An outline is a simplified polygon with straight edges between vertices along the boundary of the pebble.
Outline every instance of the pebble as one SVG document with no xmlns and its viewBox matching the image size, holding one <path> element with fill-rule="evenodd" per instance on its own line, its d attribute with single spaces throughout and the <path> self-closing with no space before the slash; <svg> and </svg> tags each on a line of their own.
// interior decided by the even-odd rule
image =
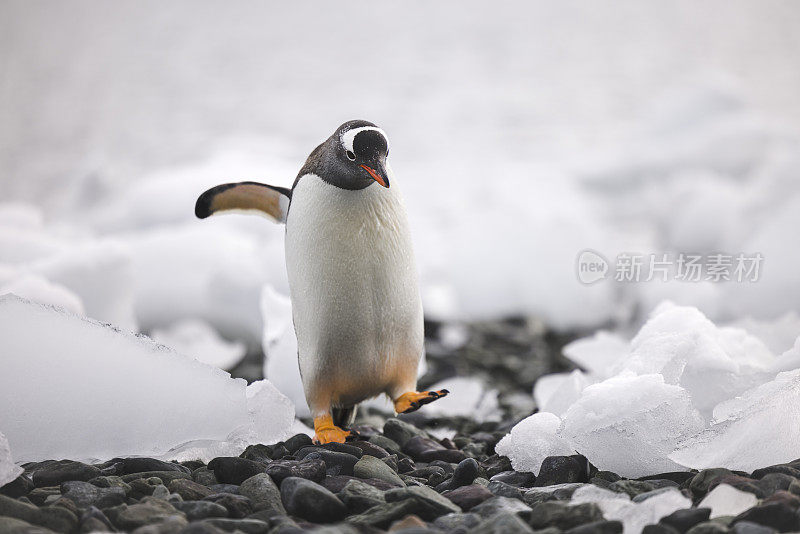
<svg viewBox="0 0 800 534">
<path fill-rule="evenodd" d="M 212 494 L 214 492 L 206 486 L 188 479 L 175 479 L 169 483 L 169 490 L 170 492 L 179 494 L 185 500 L 200 500 Z"/>
<path fill-rule="evenodd" d="M 280 490 L 270 476 L 265 473 L 260 473 L 249 478 L 242 483 L 239 488 L 239 493 L 250 500 L 254 511 L 260 511 L 265 510 L 271 512 L 275 515 L 282 515 L 286 513 L 281 497 Z"/>
<path fill-rule="evenodd" d="M 529 506 L 519 500 L 506 497 L 494 496 L 471 509 L 471 511 L 485 518 L 490 517 L 500 512 L 521 513 L 529 514 L 531 510 Z"/>
<path fill-rule="evenodd" d="M 705 522 L 709 520 L 711 508 L 691 508 L 676 511 L 660 519 L 659 523 L 673 528 L 679 532 L 684 533 L 697 524 Z"/>
<path fill-rule="evenodd" d="M 62 498 L 66 498 L 70 500 L 79 508 L 87 508 L 93 505 L 99 508 L 105 508 L 122 504 L 125 500 L 126 495 L 125 490 L 121 487 L 116 487 L 101 488 L 87 482 L 77 481 L 66 481 L 61 484 L 60 490 Z"/>
<path fill-rule="evenodd" d="M 211 460 L 208 464 L 208 468 L 213 471 L 217 480 L 221 483 L 238 485 L 252 476 L 265 471 L 266 465 L 255 461 L 237 457 L 218 457 Z"/>
<path fill-rule="evenodd" d="M 227 509 L 229 517 L 236 518 L 243 518 L 253 513 L 253 506 L 249 498 L 243 496 L 230 493 L 217 493 L 205 497 L 203 500 L 215 503 L 221 505 Z"/>
<path fill-rule="evenodd" d="M 189 521 L 194 521 L 212 517 L 228 517 L 228 510 L 223 506 L 214 502 L 189 500 L 173 504 L 176 509 L 184 513 Z"/>
<path fill-rule="evenodd" d="M 791 532 L 800 530 L 800 518 L 791 507 L 782 503 L 772 503 L 753 507 L 743 512 L 734 518 L 732 522 L 734 526 L 740 522 L 747 522 L 769 527 L 781 532 Z"/>
<path fill-rule="evenodd" d="M 568 530 L 586 524 L 605 520 L 600 509 L 596 504 L 590 503 L 580 504 L 573 506 L 553 501 L 534 504 L 531 508 L 529 523 L 534 529 L 538 530 L 550 527 L 556 527 L 561 530 Z"/>
<path fill-rule="evenodd" d="M 395 486 L 405 486 L 403 480 L 384 462 L 380 459 L 369 455 L 365 455 L 354 464 L 353 471 L 354 476 L 364 479 L 377 479 L 386 482 Z"/>
<path fill-rule="evenodd" d="M 150 497 L 145 497 L 138 503 L 131 505 L 124 504 L 104 510 L 104 512 L 116 528 L 131 531 L 143 526 L 162 522 L 173 517 L 177 516 L 185 519 L 185 514 L 174 507 L 168 502 Z"/>
<path fill-rule="evenodd" d="M 460 507 L 462 511 L 466 512 L 488 499 L 496 495 L 484 486 L 475 484 L 471 485 L 461 486 L 453 490 L 447 491 L 442 494 L 456 505 Z M 520 493 L 520 501 L 521 499 L 521 491 Z M 515 487 L 514 489 L 519 492 Z"/>
<path fill-rule="evenodd" d="M 76 515 L 65 508 L 59 507 L 45 507 L 41 508 L 4 495 L 0 495 L 0 516 L 7 516 L 56 531 L 68 532 L 73 530 L 78 525 L 78 519 Z"/>
<path fill-rule="evenodd" d="M 384 492 L 366 483 L 356 479 L 348 481 L 341 491 L 337 494 L 339 498 L 345 505 L 351 514 L 356 514 L 361 513 L 373 507 L 386 503 Z"/>
<path fill-rule="evenodd" d="M 508 511 L 501 511 L 484 520 L 468 532 L 471 534 L 528 534 L 533 532 L 532 528 L 515 514 Z"/>
<path fill-rule="evenodd" d="M 588 482 L 588 478 L 587 467 L 588 463 L 585 457 L 578 455 L 571 456 L 549 456 L 544 459 L 534 485 L 538 487 L 567 483 Z"/>
<path fill-rule="evenodd" d="M 326 467 L 324 462 L 319 459 L 312 459 L 300 461 L 283 459 L 274 461 L 266 466 L 266 473 L 280 486 L 285 479 L 291 477 L 302 478 L 316 482 L 320 482 L 326 478 Z"/>
<path fill-rule="evenodd" d="M 70 460 L 61 460 L 57 461 L 49 461 L 38 464 L 32 475 L 32 481 L 35 487 L 57 486 L 66 481 L 87 481 L 102 474 L 100 470 L 96 467 L 79 462 Z"/>
<path fill-rule="evenodd" d="M 308 479 L 296 477 L 288 477 L 283 480 L 280 487 L 281 497 L 286 510 L 291 514 L 307 520 L 322 523 L 329 523 L 343 519 L 347 513 L 347 508 L 338 497 L 320 485 Z"/>
</svg>

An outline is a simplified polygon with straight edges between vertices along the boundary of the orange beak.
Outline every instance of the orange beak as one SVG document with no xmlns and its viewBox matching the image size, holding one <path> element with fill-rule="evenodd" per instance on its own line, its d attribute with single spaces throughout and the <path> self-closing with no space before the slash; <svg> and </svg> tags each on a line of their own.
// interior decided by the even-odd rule
<svg viewBox="0 0 800 534">
<path fill-rule="evenodd" d="M 373 180 L 385 188 L 389 187 L 388 179 L 385 178 L 373 169 L 366 165 L 362 164 L 359 166 L 369 173 Z"/>
</svg>

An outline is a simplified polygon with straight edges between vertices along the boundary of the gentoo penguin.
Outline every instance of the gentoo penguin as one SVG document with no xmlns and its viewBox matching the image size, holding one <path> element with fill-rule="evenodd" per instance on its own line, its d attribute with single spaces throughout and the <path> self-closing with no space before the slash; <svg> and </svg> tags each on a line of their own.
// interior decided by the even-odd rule
<svg viewBox="0 0 800 534">
<path fill-rule="evenodd" d="M 223 184 L 206 191 L 197 200 L 195 212 L 200 219 L 219 213 L 252 210 L 286 225 L 285 241 L 286 259 L 300 367 L 305 394 L 313 416 L 317 442 L 343 442 L 352 433 L 344 428 L 352 422 L 357 403 L 384 393 L 393 401 L 396 413 L 408 413 L 447 394 L 448 390 L 416 392 L 417 367 L 423 352 L 423 315 L 412 244 L 404 205 L 387 162 L 389 143 L 384 131 L 371 122 L 356 120 L 344 123 L 329 138 L 313 150 L 289 189 L 253 182 Z"/>
</svg>

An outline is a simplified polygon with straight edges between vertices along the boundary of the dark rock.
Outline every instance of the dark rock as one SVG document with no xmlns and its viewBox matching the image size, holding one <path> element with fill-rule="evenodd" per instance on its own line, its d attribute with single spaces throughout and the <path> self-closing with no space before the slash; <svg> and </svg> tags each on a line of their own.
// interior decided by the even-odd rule
<svg viewBox="0 0 800 534">
<path fill-rule="evenodd" d="M 288 477 L 281 482 L 281 497 L 286 510 L 291 514 L 312 521 L 322 523 L 334 522 L 343 519 L 347 512 L 346 506 L 332 493 L 318 484 L 304 478 L 294 477 Z"/>
<path fill-rule="evenodd" d="M 494 496 L 493 492 L 481 485 L 466 485 L 443 493 L 443 496 L 447 498 L 455 504 L 460 507 L 462 511 L 466 512 L 470 510 L 475 506 Z M 521 493 L 520 498 L 521 501 Z"/>
<path fill-rule="evenodd" d="M 197 521 L 188 524 L 179 534 L 224 534 L 225 531 L 213 525 L 207 521 Z"/>
<path fill-rule="evenodd" d="M 527 472 L 505 471 L 494 475 L 489 479 L 493 481 L 496 480 L 520 488 L 528 488 L 533 486 L 536 480 L 536 476 L 532 473 Z"/>
<path fill-rule="evenodd" d="M 196 500 L 189 500 L 187 501 L 179 502 L 172 504 L 176 509 L 184 513 L 189 521 L 195 521 L 212 517 L 228 517 L 228 510 L 220 504 L 208 501 Z"/>
<path fill-rule="evenodd" d="M 525 491 L 523 498 L 524 502 L 530 505 L 540 502 L 555 500 L 568 500 L 576 490 L 585 484 L 580 483 L 569 483 L 552 486 L 531 488 Z"/>
<path fill-rule="evenodd" d="M 405 473 L 405 475 L 417 478 L 421 478 L 427 480 L 429 485 L 435 486 L 436 485 L 447 478 L 447 476 L 442 468 L 437 466 L 426 466 Z M 438 482 L 431 483 L 432 478 Z"/>
<path fill-rule="evenodd" d="M 30 523 L 16 518 L 0 516 L 0 532 L 7 534 L 55 534 L 52 530 L 39 526 L 35 526 Z"/>
<path fill-rule="evenodd" d="M 450 534 L 465 534 L 481 522 L 481 518 L 477 514 L 471 513 L 450 513 L 438 518 L 433 522 L 434 526 Z"/>
<path fill-rule="evenodd" d="M 24 497 L 37 506 L 42 506 L 49 499 L 52 501 L 51 497 L 57 497 L 61 495 L 61 491 L 60 487 L 43 487 L 34 489 Z"/>
<path fill-rule="evenodd" d="M 312 445 L 313 443 L 312 439 L 308 435 L 300 433 L 302 434 L 297 434 L 288 439 L 283 443 L 287 450 L 292 454 L 304 447 Z"/>
<path fill-rule="evenodd" d="M 179 464 L 175 463 L 167 462 L 151 458 L 143 458 L 129 458 L 119 459 L 121 466 L 121 472 L 115 473 L 118 475 L 123 475 L 135 473 L 140 473 L 158 471 L 178 471 L 191 474 L 191 470 Z"/>
<path fill-rule="evenodd" d="M 395 418 L 390 418 L 384 423 L 383 434 L 385 437 L 395 442 L 399 447 L 403 448 L 411 438 L 418 437 L 424 437 L 425 433 L 416 427 L 410 424 Z M 375 443 L 370 437 L 370 442 Z M 375 444 L 384 447 L 380 443 Z"/>
<path fill-rule="evenodd" d="M 239 486 L 232 484 L 215 484 L 208 487 L 212 490 L 212 493 L 222 493 L 239 494 Z"/>
<path fill-rule="evenodd" d="M 655 497 L 664 493 L 674 491 L 674 486 L 669 487 L 661 488 L 651 490 L 637 495 L 632 498 L 632 502 L 636 503 L 640 503 L 645 501 L 650 498 Z"/>
<path fill-rule="evenodd" d="M 786 464 L 781 465 L 775 465 L 755 470 L 752 474 L 752 478 L 757 479 L 762 479 L 765 475 L 773 473 L 778 473 L 787 475 L 800 480 L 800 469 Z"/>
<path fill-rule="evenodd" d="M 514 472 L 509 457 L 501 456 L 495 454 L 480 462 L 482 468 L 488 478 L 490 478 L 498 474 L 509 471 Z"/>
<path fill-rule="evenodd" d="M 140 527 L 134 530 L 131 534 L 178 534 L 189 524 L 185 518 L 178 516 L 172 516 L 160 522 Z"/>
<path fill-rule="evenodd" d="M 447 513 L 460 512 L 460 508 L 448 499 L 441 495 L 431 488 L 424 486 L 411 486 L 413 487 L 399 488 L 386 491 L 383 495 L 388 503 L 410 500 L 417 501 L 419 505 L 415 507 L 420 509 L 420 513 L 412 512 L 426 520 L 432 520 Z"/>
<path fill-rule="evenodd" d="M 115 526 L 119 529 L 131 531 L 143 526 L 162 522 L 176 516 L 185 519 L 185 514 L 174 507 L 168 502 L 150 497 L 145 497 L 139 503 L 131 505 L 123 504 L 115 507 L 109 508 L 104 511 L 107 516 Z"/>
<path fill-rule="evenodd" d="M 269 524 L 263 521 L 248 518 L 246 519 L 214 518 L 216 519 L 209 519 L 204 522 L 225 532 L 241 532 L 245 534 L 267 534 L 270 530 Z"/>
<path fill-rule="evenodd" d="M 534 485 L 540 487 L 566 483 L 588 482 L 587 461 L 585 457 L 578 455 L 570 456 L 552 456 L 548 457 L 543 460 L 539 474 Z"/>
<path fill-rule="evenodd" d="M 779 490 L 774 493 L 762 501 L 762 504 L 781 503 L 793 509 L 797 510 L 800 506 L 800 497 L 787 491 Z"/>
<path fill-rule="evenodd" d="M 596 521 L 598 522 L 589 523 L 568 530 L 563 534 L 621 534 L 623 531 L 623 524 L 619 521 Z"/>
<path fill-rule="evenodd" d="M 760 480 L 758 480 L 756 484 L 760 487 L 766 496 L 771 495 L 777 491 L 788 490 L 790 486 L 796 479 L 789 475 L 782 473 L 767 473 L 762 476 Z"/>
<path fill-rule="evenodd" d="M 604 518 L 601 511 L 597 505 L 592 503 L 587 503 L 571 506 L 557 502 L 556 501 L 538 503 L 532 506 L 529 521 L 530 526 L 536 530 L 543 529 L 549 527 L 556 527 L 562 530 L 567 530 L 584 524 L 602 521 Z"/>
<path fill-rule="evenodd" d="M 116 530 L 109 519 L 101 510 L 93 506 L 83 512 L 80 518 L 80 531 L 85 533 L 101 531 L 102 532 L 113 532 Z"/>
<path fill-rule="evenodd" d="M 232 518 L 243 518 L 253 513 L 253 506 L 249 498 L 243 496 L 230 493 L 217 493 L 205 497 L 203 500 L 216 503 L 225 507 L 228 511 L 228 516 Z"/>
<path fill-rule="evenodd" d="M 129 488 L 130 488 L 127 495 L 132 499 L 138 500 L 146 496 L 151 496 L 155 489 L 155 484 L 150 484 L 146 479 L 138 479 L 132 480 L 128 483 Z"/>
<path fill-rule="evenodd" d="M 428 524 L 417 516 L 413 515 L 407 515 L 406 517 L 391 524 L 391 525 L 387 532 L 400 532 L 404 534 L 426 534 L 432 532 L 427 528 Z"/>
<path fill-rule="evenodd" d="M 285 515 L 286 511 L 281 500 L 280 490 L 270 476 L 265 473 L 260 473 L 244 481 L 239 488 L 239 493 L 252 501 L 253 509 L 256 511 L 268 510 L 275 514 Z"/>
<path fill-rule="evenodd" d="M 696 525 L 687 531 L 687 534 L 724 534 L 729 532 L 728 528 L 716 521 L 707 521 Z"/>
<path fill-rule="evenodd" d="M 33 484 L 37 487 L 52 486 L 57 486 L 66 481 L 87 481 L 102 474 L 100 470 L 96 467 L 79 462 L 70 460 L 41 462 L 33 472 L 32 479 Z"/>
<path fill-rule="evenodd" d="M 705 469 L 700 471 L 693 477 L 689 487 L 691 492 L 696 496 L 703 496 L 713 488 L 712 485 L 717 485 L 717 480 L 721 477 L 729 476 L 734 474 L 730 470 L 722 468 L 712 468 L 710 469 Z"/>
<path fill-rule="evenodd" d="M 674 528 L 670 526 L 663 524 L 660 523 L 647 525 L 642 529 L 642 534 L 680 534 L 680 532 Z"/>
<path fill-rule="evenodd" d="M 493 480 L 488 484 L 487 488 L 492 494 L 517 499 L 523 501 L 524 499 L 524 493 L 520 488 L 507 484 L 498 480 Z"/>
<path fill-rule="evenodd" d="M 531 508 L 522 502 L 516 499 L 495 496 L 472 508 L 471 512 L 476 513 L 482 517 L 488 518 L 501 512 L 506 512 L 514 514 L 522 514 L 527 518 L 530 514 Z"/>
<path fill-rule="evenodd" d="M 416 465 L 412 459 L 404 455 L 404 456 L 397 458 L 397 469 L 398 473 L 406 473 L 415 469 Z"/>
<path fill-rule="evenodd" d="M 490 517 L 486 518 L 480 523 L 469 531 L 472 534 L 529 534 L 534 531 L 525 522 L 512 512 L 503 511 L 499 511 Z"/>
<path fill-rule="evenodd" d="M 616 482 L 622 479 L 619 475 L 610 471 L 598 471 L 594 474 L 593 478 L 598 478 L 609 482 L 610 483 Z"/>
<path fill-rule="evenodd" d="M 709 490 L 713 490 L 718 484 L 727 484 L 739 490 L 755 494 L 759 498 L 763 498 L 767 496 L 760 484 L 762 482 L 741 476 L 733 474 L 734 475 L 726 475 L 716 478 L 709 486 Z"/>
<path fill-rule="evenodd" d="M 326 450 L 319 448 L 307 453 L 302 457 L 297 456 L 299 460 L 312 460 L 316 459 L 321 460 L 325 463 L 327 476 L 346 475 L 353 475 L 353 469 L 359 458 L 350 454 Z M 298 452 L 298 456 L 304 451 L 310 450 L 306 448 Z"/>
<path fill-rule="evenodd" d="M 379 458 L 383 458 L 389 456 L 390 453 L 383 448 L 375 444 L 374 444 L 367 441 L 360 440 L 349 443 L 349 445 L 359 448 L 362 451 L 362 455 L 367 454 Z"/>
<path fill-rule="evenodd" d="M 339 498 L 346 506 L 350 513 L 361 513 L 375 506 L 380 505 L 385 503 L 384 493 L 380 490 L 366 483 L 356 479 L 347 482 L 343 489 L 337 494 Z"/>
<path fill-rule="evenodd" d="M 68 481 L 61 484 L 61 491 L 62 497 L 69 499 L 79 508 L 87 508 L 93 505 L 99 508 L 105 508 L 122 504 L 125 500 L 126 494 L 123 488 L 119 487 L 100 488 L 88 482 L 72 481 Z"/>
<path fill-rule="evenodd" d="M 380 459 L 381 461 L 391 468 L 393 472 L 398 472 L 398 457 L 395 453 L 391 455 Z"/>
<path fill-rule="evenodd" d="M 276 483 L 280 486 L 285 479 L 291 477 L 301 478 L 317 482 L 324 480 L 326 475 L 326 467 L 324 462 L 318 459 L 300 461 L 294 460 L 276 460 L 269 464 L 266 469 L 266 473 L 271 476 Z"/>
<path fill-rule="evenodd" d="M 207 467 L 202 467 L 193 471 L 192 474 L 191 479 L 199 484 L 206 486 L 210 486 L 219 483 L 213 471 L 208 469 Z"/>
<path fill-rule="evenodd" d="M 423 436 L 414 436 L 408 440 L 402 448 L 402 451 L 410 456 L 417 461 L 430 462 L 438 460 L 450 463 L 458 463 L 465 459 L 466 455 L 461 451 L 457 450 L 448 449 L 433 440 Z"/>
<path fill-rule="evenodd" d="M 243 452 L 238 456 L 241 458 L 266 464 L 273 460 L 276 447 L 262 444 L 248 445 Z"/>
<path fill-rule="evenodd" d="M 170 482 L 168 487 L 170 492 L 179 494 L 185 500 L 189 501 L 196 500 L 200 500 L 212 494 L 214 492 L 207 487 L 188 479 L 177 479 Z"/>
<path fill-rule="evenodd" d="M 786 505 L 781 503 L 773 503 L 754 507 L 741 513 L 733 519 L 732 524 L 735 525 L 741 522 L 749 522 L 772 528 L 780 532 L 788 532 L 800 529 L 800 518 L 793 509 Z"/>
<path fill-rule="evenodd" d="M 676 472 L 669 472 L 653 475 L 638 478 L 637 480 L 643 481 L 664 480 L 669 480 L 675 483 L 675 485 L 680 486 L 695 477 L 696 473 L 685 471 L 680 471 Z"/>
<path fill-rule="evenodd" d="M 711 510 L 708 508 L 690 508 L 688 509 L 678 510 L 662 518 L 659 523 L 666 525 L 676 530 L 681 533 L 684 533 L 697 524 L 708 521 L 709 519 Z"/>
<path fill-rule="evenodd" d="M 447 483 L 447 489 L 454 489 L 471 484 L 480 474 L 480 469 L 476 460 L 472 458 L 468 458 L 463 460 L 457 465 L 452 477 Z"/>
<path fill-rule="evenodd" d="M 747 521 L 742 521 L 734 524 L 730 531 L 736 534 L 773 534 L 777 532 L 775 529 Z"/>
<path fill-rule="evenodd" d="M 34 505 L 4 495 L 0 495 L 0 516 L 6 516 L 21 520 L 25 522 L 43 527 L 60 532 L 68 532 L 74 530 L 78 524 L 78 519 L 76 515 L 63 507 L 50 507 L 38 508 Z"/>
<path fill-rule="evenodd" d="M 158 478 L 160 484 L 169 484 L 172 480 L 179 479 L 192 479 L 191 474 L 178 471 L 154 471 L 150 472 L 136 473 L 121 476 L 122 481 L 128 483 L 134 480 L 141 479 L 151 479 Z"/>
<path fill-rule="evenodd" d="M 406 486 L 400 478 L 387 464 L 380 459 L 369 455 L 365 455 L 354 464 L 353 472 L 354 476 L 364 479 L 377 479 L 396 486 Z"/>
<path fill-rule="evenodd" d="M 401 448 L 399 444 L 392 440 L 382 435 L 377 434 L 372 436 L 368 439 L 368 442 L 378 446 L 390 453 L 400 452 Z"/>
<path fill-rule="evenodd" d="M 13 498 L 17 498 L 27 494 L 34 489 L 33 483 L 27 475 L 23 474 L 12 481 L 0 487 L 0 494 L 8 496 Z"/>
<path fill-rule="evenodd" d="M 359 447 L 351 443 L 345 443 L 331 442 L 320 446 L 322 449 L 334 452 L 343 453 L 351 455 L 360 458 L 364 454 L 363 450 Z M 300 458 L 298 450 L 297 458 Z"/>
<path fill-rule="evenodd" d="M 615 492 L 621 493 L 625 493 L 633 498 L 640 494 L 648 492 L 656 489 L 652 483 L 644 481 L 623 479 L 611 484 L 608 489 Z"/>
<path fill-rule="evenodd" d="M 338 494 L 345 486 L 349 481 L 354 480 L 360 481 L 372 486 L 381 491 L 384 491 L 398 487 L 397 486 L 378 479 L 371 478 L 369 479 L 361 479 L 343 475 L 332 477 L 326 477 L 321 483 L 321 485 L 333 493 Z"/>
<path fill-rule="evenodd" d="M 259 473 L 265 472 L 265 465 L 255 461 L 237 457 L 218 457 L 211 460 L 208 465 L 209 469 L 214 471 L 215 476 L 219 482 L 223 483 L 239 485 L 245 480 Z"/>
</svg>

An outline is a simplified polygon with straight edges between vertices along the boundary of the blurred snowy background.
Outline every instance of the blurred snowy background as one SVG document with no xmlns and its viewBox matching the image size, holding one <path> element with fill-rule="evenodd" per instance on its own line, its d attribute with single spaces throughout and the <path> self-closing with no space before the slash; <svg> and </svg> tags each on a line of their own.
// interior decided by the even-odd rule
<svg viewBox="0 0 800 534">
<path fill-rule="evenodd" d="M 0 181 L 0 294 L 9 292 L 148 335 L 188 355 L 229 370 L 247 353 L 274 352 L 272 379 L 286 393 L 298 385 L 294 377 L 282 388 L 279 378 L 296 371 L 283 253 L 283 228 L 256 218 L 233 216 L 198 222 L 193 215 L 194 200 L 205 188 L 227 181 L 254 180 L 289 186 L 309 152 L 345 120 L 362 117 L 383 126 L 392 141 L 391 161 L 410 213 L 427 317 L 449 323 L 514 316 L 535 316 L 553 330 L 585 332 L 603 326 L 631 334 L 662 299 L 696 307 L 718 323 L 780 320 L 796 337 L 800 256 L 795 239 L 800 212 L 800 5 L 787 1 L 569 2 L 235 2 L 36 2 L 4 0 L 0 5 Z M 757 283 L 601 282 L 587 286 L 576 278 L 576 256 L 588 247 L 613 260 L 619 253 L 761 253 L 765 259 Z M 769 348 L 775 356 L 790 348 L 794 337 L 785 334 Z"/>
</svg>

